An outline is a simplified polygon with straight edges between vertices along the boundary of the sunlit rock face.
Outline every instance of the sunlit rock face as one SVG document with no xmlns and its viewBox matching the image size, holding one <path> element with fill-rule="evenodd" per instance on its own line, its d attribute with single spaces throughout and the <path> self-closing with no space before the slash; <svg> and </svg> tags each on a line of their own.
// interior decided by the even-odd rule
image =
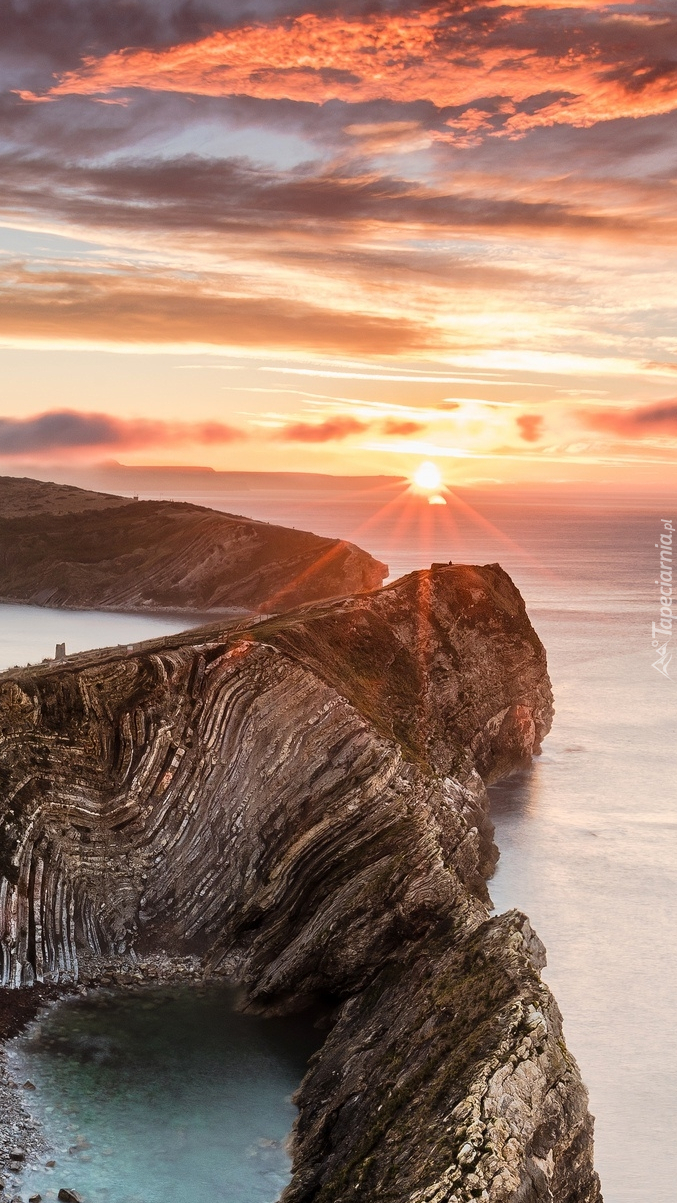
<svg viewBox="0 0 677 1203">
<path fill-rule="evenodd" d="M 14 986 L 43 978 L 74 978 L 104 956 L 194 952 L 237 976 L 246 988 L 247 1005 L 273 1014 L 320 1002 L 333 1007 L 333 1027 L 299 1094 L 300 1110 L 290 1202 L 387 1199 L 429 1203 L 475 1198 L 597 1200 L 585 1089 L 561 1039 L 557 1008 L 538 975 L 542 949 L 522 915 L 489 920 L 485 879 L 496 861 L 483 781 L 527 763 L 548 728 L 553 710 L 544 653 L 516 589 L 499 567 L 435 566 L 376 593 L 305 608 L 246 630 L 189 632 L 134 653 L 92 654 L 0 678 L 1 769 L 6 808 L 0 847 L 3 981 Z"/>
</svg>

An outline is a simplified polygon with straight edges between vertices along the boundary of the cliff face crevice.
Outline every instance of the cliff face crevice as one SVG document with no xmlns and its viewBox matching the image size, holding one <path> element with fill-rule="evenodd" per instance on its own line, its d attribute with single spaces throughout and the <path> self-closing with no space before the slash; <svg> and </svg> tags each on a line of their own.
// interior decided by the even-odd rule
<svg viewBox="0 0 677 1203">
<path fill-rule="evenodd" d="M 0 678 L 0 772 L 5 810 L 2 828 L 0 906 L 3 983 L 75 978 L 102 957 L 198 952 L 215 968 L 234 973 L 246 988 L 247 1005 L 272 1014 L 331 1000 L 334 1024 L 301 1089 L 290 1202 L 378 1198 L 433 1203 L 476 1197 L 597 1201 L 585 1091 L 562 1042 L 556 1006 L 538 976 L 539 946 L 523 917 L 488 918 L 485 878 L 496 858 L 483 781 L 528 762 L 548 728 L 552 707 L 544 654 L 515 588 L 499 567 L 446 566 L 415 574 L 379 592 L 305 608 L 246 630 L 187 632 L 133 653 L 95 654 Z M 565 1168 L 578 1139 L 577 1172 Z M 461 1105 L 474 1108 L 472 1121 L 458 1118 Z"/>
</svg>

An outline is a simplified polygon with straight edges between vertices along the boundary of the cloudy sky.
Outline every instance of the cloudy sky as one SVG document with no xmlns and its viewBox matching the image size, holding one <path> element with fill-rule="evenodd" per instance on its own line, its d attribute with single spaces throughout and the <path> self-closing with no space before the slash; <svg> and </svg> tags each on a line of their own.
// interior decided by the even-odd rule
<svg viewBox="0 0 677 1203">
<path fill-rule="evenodd" d="M 101 460 L 358 473 L 410 471 L 422 458 L 435 459 L 450 480 L 603 480 L 653 485 L 673 479 L 677 450 L 677 311 L 675 281 L 677 138 L 677 7 L 673 0 L 650 3 L 405 3 L 353 0 L 0 0 L 2 88 L 0 199 L 0 462 Z"/>
</svg>

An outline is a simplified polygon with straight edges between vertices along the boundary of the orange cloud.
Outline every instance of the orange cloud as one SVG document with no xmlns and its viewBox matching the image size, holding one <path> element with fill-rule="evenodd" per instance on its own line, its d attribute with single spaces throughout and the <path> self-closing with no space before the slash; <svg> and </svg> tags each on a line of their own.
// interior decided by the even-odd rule
<svg viewBox="0 0 677 1203">
<path fill-rule="evenodd" d="M 677 399 L 671 399 L 652 404 L 639 406 L 631 409 L 623 408 L 609 408 L 602 410 L 589 410 L 582 413 L 579 418 L 585 425 L 593 429 L 612 433 L 627 438 L 633 439 L 646 435 L 662 435 L 673 436 L 677 435 Z"/>
<path fill-rule="evenodd" d="M 581 18 L 531 29 L 530 20 L 538 22 L 539 10 L 560 8 L 560 4 L 500 6 L 485 21 L 473 20 L 473 9 L 455 10 L 446 5 L 407 14 L 376 13 L 356 19 L 308 13 L 280 24 L 257 24 L 216 32 L 202 39 L 159 50 L 132 48 L 85 60 L 81 69 L 64 74 L 48 95 L 51 99 L 72 94 L 101 96 L 126 87 L 217 96 L 243 94 L 257 98 L 323 102 L 337 99 L 353 103 L 384 99 L 401 102 L 425 99 L 440 107 L 471 106 L 470 128 L 481 132 L 483 124 L 476 102 L 488 96 L 504 98 L 505 123 L 488 131 L 518 137 L 534 127 L 556 124 L 587 126 L 606 119 L 664 114 L 677 106 L 677 67 L 664 55 L 664 39 L 675 23 L 670 16 L 653 17 L 627 9 L 622 13 L 589 0 L 571 7 Z M 457 128 L 462 116 L 451 121 L 448 135 L 437 131 L 437 138 L 462 141 L 467 135 Z M 518 105 L 541 95 L 544 103 L 520 111 Z M 596 15 L 586 26 L 585 11 Z M 40 99 L 23 92 L 25 99 Z"/>
<path fill-rule="evenodd" d="M 536 442 L 540 439 L 544 420 L 542 416 L 535 414 L 523 414 L 516 418 L 516 424 L 520 431 L 520 437 L 527 442 Z"/>
<path fill-rule="evenodd" d="M 438 336 L 405 318 L 399 319 L 368 312 L 348 312 L 281 296 L 229 294 L 227 280 L 222 283 L 223 293 L 213 279 L 202 285 L 168 272 L 149 273 L 143 279 L 137 273 L 52 270 L 33 272 L 13 265 L 0 272 L 0 337 L 35 341 L 117 343 L 159 345 L 183 344 L 313 350 L 320 353 L 392 354 L 429 347 Z"/>
<path fill-rule="evenodd" d="M 384 423 L 382 428 L 384 434 L 395 437 L 406 437 L 423 432 L 427 427 L 423 424 L 414 420 L 387 419 Z"/>
<path fill-rule="evenodd" d="M 427 428 L 424 423 L 388 418 L 381 424 L 357 419 L 349 415 L 337 415 L 318 423 L 295 422 L 290 423 L 279 429 L 275 437 L 286 441 L 310 443 L 322 443 L 344 439 L 377 428 L 385 435 L 403 437 L 422 432 Z"/>
<path fill-rule="evenodd" d="M 279 430 L 277 437 L 286 441 L 309 443 L 322 443 L 344 439 L 352 435 L 362 433 L 369 429 L 371 423 L 366 423 L 349 416 L 343 416 L 339 415 L 319 423 L 310 423 L 300 422 L 288 424 Z"/>
</svg>

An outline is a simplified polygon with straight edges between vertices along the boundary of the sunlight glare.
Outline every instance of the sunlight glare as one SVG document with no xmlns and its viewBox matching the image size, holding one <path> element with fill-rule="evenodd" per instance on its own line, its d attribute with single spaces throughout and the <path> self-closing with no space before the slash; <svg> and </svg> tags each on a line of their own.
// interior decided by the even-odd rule
<svg viewBox="0 0 677 1203">
<path fill-rule="evenodd" d="M 437 466 L 429 460 L 420 464 L 413 475 L 413 480 L 414 484 L 423 490 L 437 493 L 442 482 L 441 474 Z"/>
</svg>

